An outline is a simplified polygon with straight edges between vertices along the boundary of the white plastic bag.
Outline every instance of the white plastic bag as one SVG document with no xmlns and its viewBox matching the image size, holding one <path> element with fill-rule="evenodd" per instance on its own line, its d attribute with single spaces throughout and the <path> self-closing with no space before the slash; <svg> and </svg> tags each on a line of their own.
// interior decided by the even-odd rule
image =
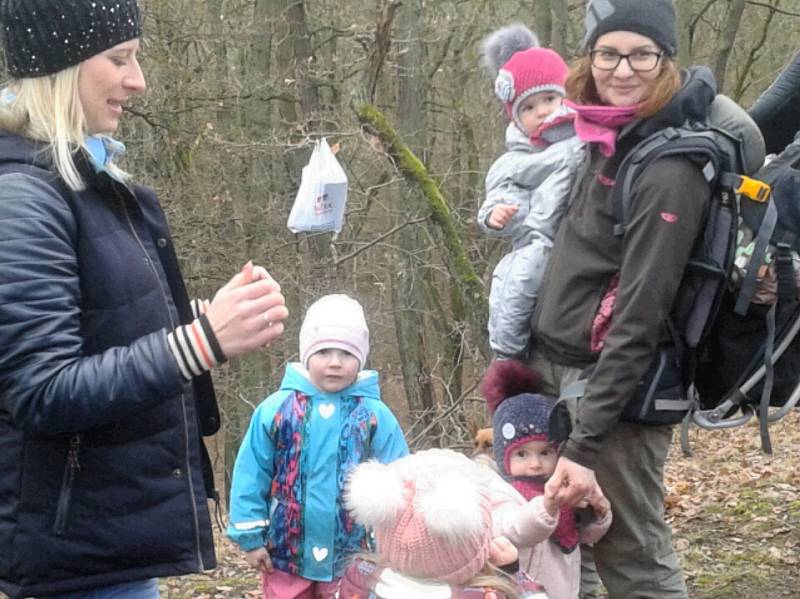
<svg viewBox="0 0 800 599">
<path fill-rule="evenodd" d="M 300 186 L 286 225 L 293 232 L 331 231 L 341 232 L 347 197 L 347 177 L 324 137 L 316 143 L 308 164 L 303 168 Z"/>
</svg>

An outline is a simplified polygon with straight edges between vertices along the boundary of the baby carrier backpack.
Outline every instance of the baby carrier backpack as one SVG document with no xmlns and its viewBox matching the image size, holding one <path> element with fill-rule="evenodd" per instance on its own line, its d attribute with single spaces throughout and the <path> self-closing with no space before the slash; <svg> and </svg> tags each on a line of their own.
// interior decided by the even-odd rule
<svg viewBox="0 0 800 599">
<path fill-rule="evenodd" d="M 800 310 L 798 301 L 800 222 L 800 136 L 777 157 L 763 167 L 763 139 L 750 137 L 730 119 L 743 116 L 741 111 L 731 110 L 734 101 L 717 95 L 708 122 L 662 130 L 641 142 L 620 165 L 613 194 L 617 235 L 623 235 L 630 218 L 633 184 L 649 164 L 664 156 L 683 155 L 695 161 L 713 190 L 704 229 L 694 245 L 669 321 L 670 340 L 659 347 L 658 354 L 621 418 L 647 424 L 684 423 L 681 439 L 684 451 L 688 453 L 688 428 L 690 421 L 704 428 L 726 428 L 741 425 L 757 414 L 763 450 L 771 454 L 768 424 L 786 415 L 800 401 Z"/>
</svg>

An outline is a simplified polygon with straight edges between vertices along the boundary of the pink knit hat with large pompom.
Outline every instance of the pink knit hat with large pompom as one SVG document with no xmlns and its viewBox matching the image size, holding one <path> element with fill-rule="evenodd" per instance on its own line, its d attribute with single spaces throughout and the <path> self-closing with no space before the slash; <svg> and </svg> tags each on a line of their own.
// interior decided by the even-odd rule
<svg viewBox="0 0 800 599">
<path fill-rule="evenodd" d="M 494 90 L 496 95 L 504 104 L 508 117 L 524 132 L 518 112 L 521 105 L 531 95 L 542 92 L 553 92 L 565 97 L 565 83 L 568 72 L 568 66 L 558 53 L 550 49 L 540 47 L 538 37 L 523 24 L 513 24 L 494 31 L 484 39 L 481 45 L 481 54 L 484 65 L 494 80 Z"/>
<path fill-rule="evenodd" d="M 495 80 L 495 94 L 504 102 L 508 116 L 513 119 L 519 119 L 518 110 L 524 100 L 537 93 L 544 92 L 554 92 L 562 96 L 566 94 L 564 86 L 568 72 L 568 67 L 563 59 L 554 50 L 539 47 L 517 52 L 501 67 Z"/>
<path fill-rule="evenodd" d="M 441 449 L 430 449 L 407 456 L 388 465 L 373 461 L 359 465 L 352 473 L 345 492 L 345 502 L 356 520 L 374 530 L 378 552 L 383 564 L 402 574 L 422 579 L 457 585 L 466 583 L 482 570 L 487 560 L 492 533 L 491 503 L 485 469 L 457 452 Z"/>
</svg>

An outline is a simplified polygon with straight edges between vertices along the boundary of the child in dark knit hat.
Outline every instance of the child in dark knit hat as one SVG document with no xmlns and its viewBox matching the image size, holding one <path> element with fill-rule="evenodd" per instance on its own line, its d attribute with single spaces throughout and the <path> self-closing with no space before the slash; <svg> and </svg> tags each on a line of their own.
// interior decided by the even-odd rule
<svg viewBox="0 0 800 599">
<path fill-rule="evenodd" d="M 539 47 L 537 37 L 523 25 L 512 25 L 494 32 L 483 42 L 482 53 L 485 65 L 493 78 L 495 93 L 503 103 L 510 122 L 506 129 L 506 152 L 493 163 L 486 176 L 486 198 L 478 213 L 478 224 L 487 234 L 511 238 L 512 251 L 502 258 L 494 270 L 490 293 L 490 316 L 488 326 L 492 351 L 503 357 L 522 357 L 528 348 L 530 333 L 529 321 L 533 311 L 541 279 L 557 228 L 565 211 L 572 182 L 583 155 L 583 145 L 575 136 L 572 111 L 562 104 L 568 67 L 562 58 L 551 49 Z"/>
<path fill-rule="evenodd" d="M 538 375 L 518 360 L 500 360 L 493 363 L 487 371 L 482 382 L 481 391 L 491 413 L 494 435 L 493 445 L 494 455 L 500 473 L 529 501 L 540 498 L 549 517 L 557 520 L 557 524 L 548 540 L 520 553 L 520 567 L 536 580 L 544 584 L 550 599 L 577 599 L 580 581 L 580 552 L 575 550 L 580 543 L 593 544 L 605 534 L 612 521 L 609 502 L 603 496 L 581 507 L 588 507 L 592 516 L 587 524 L 579 524 L 574 508 L 559 506 L 553 496 L 545 492 L 545 484 L 554 471 L 558 456 L 558 443 L 550 438 L 550 419 L 555 403 L 552 398 L 539 394 L 540 383 Z"/>
</svg>

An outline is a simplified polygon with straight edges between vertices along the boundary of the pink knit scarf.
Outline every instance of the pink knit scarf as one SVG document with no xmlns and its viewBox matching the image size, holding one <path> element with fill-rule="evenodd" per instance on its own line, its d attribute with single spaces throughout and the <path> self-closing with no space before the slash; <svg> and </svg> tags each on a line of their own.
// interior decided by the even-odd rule
<svg viewBox="0 0 800 599">
<path fill-rule="evenodd" d="M 560 510 L 558 523 L 550 538 L 564 553 L 569 554 L 577 547 L 579 540 L 579 531 L 577 525 L 577 519 L 573 508 L 562 506 Z M 527 501 L 544 494 L 545 481 L 537 477 L 513 477 L 510 481 L 511 485 L 520 492 Z"/>
<path fill-rule="evenodd" d="M 581 105 L 565 99 L 565 105 L 574 110 L 577 114 L 575 121 L 575 131 L 580 140 L 585 142 L 598 144 L 601 154 L 606 157 L 614 156 L 616 146 L 616 140 L 620 128 L 636 119 L 640 104 L 629 106 Z"/>
</svg>

